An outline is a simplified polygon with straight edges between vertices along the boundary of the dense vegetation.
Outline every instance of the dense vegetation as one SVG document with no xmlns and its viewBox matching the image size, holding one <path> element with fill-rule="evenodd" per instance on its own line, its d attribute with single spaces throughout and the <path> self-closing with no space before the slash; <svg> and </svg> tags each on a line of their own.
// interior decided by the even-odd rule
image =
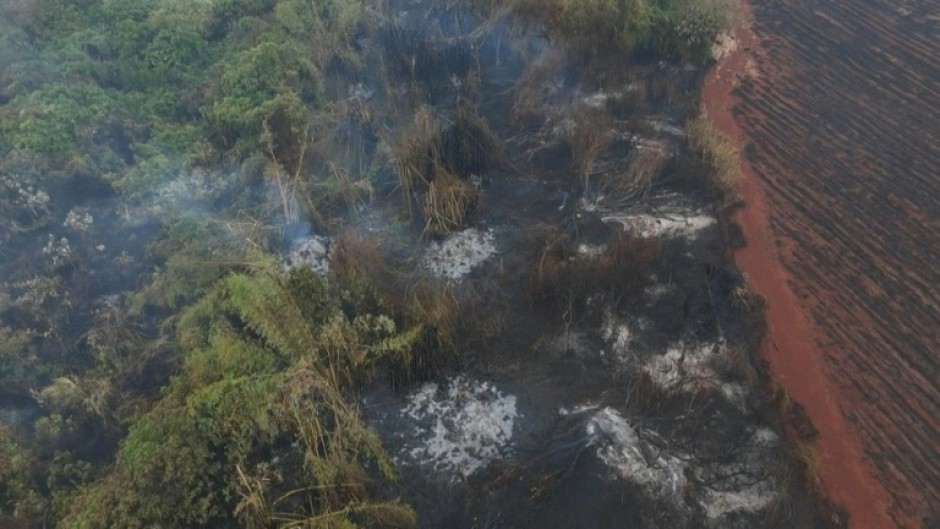
<svg viewBox="0 0 940 529">
<path fill-rule="evenodd" d="M 463 93 L 446 121 L 437 116 L 436 94 L 453 79 L 472 87 L 474 58 L 431 48 L 395 20 L 395 2 L 359 0 L 34 0 L 3 3 L 0 16 L 0 399 L 28 409 L 26 420 L 0 424 L 0 525 L 16 527 L 411 527 L 416 514 L 397 499 L 395 471 L 378 438 L 364 422 L 356 403 L 359 388 L 380 376 L 399 386 L 429 376 L 456 356 L 460 327 L 447 286 L 406 287 L 412 278 L 383 266 L 372 242 L 349 235 L 336 248 L 333 268 L 325 278 L 305 269 L 284 272 L 269 253 L 291 231 L 313 226 L 336 231 L 378 193 L 401 196 L 400 227 L 438 235 L 467 224 L 480 204 L 469 178 L 487 168 L 510 168 L 512 163 L 469 93 Z M 478 0 L 430 5 L 525 32 L 540 32 L 580 61 L 705 61 L 717 33 L 729 22 L 720 2 L 709 0 Z M 361 83 L 380 88 L 382 104 L 369 105 Z M 587 188 L 591 146 L 585 145 L 581 166 Z"/>
</svg>

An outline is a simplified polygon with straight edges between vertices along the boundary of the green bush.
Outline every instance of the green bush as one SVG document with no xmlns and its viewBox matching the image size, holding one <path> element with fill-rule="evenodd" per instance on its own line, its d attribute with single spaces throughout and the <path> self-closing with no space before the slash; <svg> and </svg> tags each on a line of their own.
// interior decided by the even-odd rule
<svg viewBox="0 0 940 529">
<path fill-rule="evenodd" d="M 394 471 L 376 435 L 365 424 L 350 398 L 354 381 L 377 360 L 410 345 L 415 333 L 397 333 L 394 321 L 385 315 L 346 315 L 321 280 L 308 270 L 283 277 L 269 261 L 256 261 L 253 273 L 228 275 L 178 320 L 180 343 L 186 351 L 181 372 L 174 378 L 162 399 L 130 428 L 113 470 L 76 496 L 61 526 L 71 528 L 123 528 L 216 526 L 233 524 L 235 511 L 242 519 L 268 526 L 275 514 L 282 520 L 308 521 L 311 527 L 324 517 L 332 521 L 325 526 L 345 527 L 380 520 L 388 527 L 413 527 L 414 512 L 398 503 L 379 500 L 371 483 L 374 479 L 395 480 Z M 254 479 L 255 472 L 274 472 L 269 480 Z M 277 498 L 297 498 L 281 504 Z"/>
<path fill-rule="evenodd" d="M 597 56 L 605 54 L 629 52 L 637 42 L 646 37 L 650 27 L 651 8 L 647 0 L 517 0 L 515 8 L 520 14 L 542 25 L 554 39 L 559 40 L 575 50 Z"/>
<path fill-rule="evenodd" d="M 514 11 L 524 19 L 542 26 L 554 40 L 563 43 L 576 52 L 594 57 L 599 57 L 632 52 L 637 49 L 644 49 L 656 56 L 703 62 L 709 57 L 710 49 L 718 34 L 730 25 L 730 7 L 727 0 L 515 0 L 512 4 Z"/>
<path fill-rule="evenodd" d="M 690 61 L 702 63 L 710 58 L 712 46 L 721 32 L 729 29 L 731 24 L 731 7 L 727 0 L 658 0 L 653 10 L 652 29 L 649 41 L 657 53 Z"/>
</svg>

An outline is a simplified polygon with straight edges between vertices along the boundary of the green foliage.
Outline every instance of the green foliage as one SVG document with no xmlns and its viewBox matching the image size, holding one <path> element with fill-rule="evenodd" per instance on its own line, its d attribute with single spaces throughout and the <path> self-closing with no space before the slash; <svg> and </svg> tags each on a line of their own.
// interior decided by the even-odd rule
<svg viewBox="0 0 940 529">
<path fill-rule="evenodd" d="M 263 122 L 279 109 L 285 109 L 295 127 L 305 120 L 304 101 L 314 101 L 318 91 L 318 76 L 316 68 L 305 56 L 304 50 L 299 42 L 287 40 L 283 41 L 265 41 L 242 51 L 223 67 L 218 94 L 209 107 L 207 114 L 214 123 L 229 135 L 259 134 Z"/>
<path fill-rule="evenodd" d="M 395 474 L 377 436 L 366 426 L 351 399 L 354 380 L 367 375 L 371 365 L 414 345 L 415 333 L 398 333 L 394 319 L 385 315 L 343 313 L 334 294 L 311 271 L 295 271 L 284 277 L 271 261 L 258 260 L 250 273 L 228 274 L 178 319 L 177 334 L 186 353 L 180 374 L 174 378 L 160 402 L 133 425 L 121 448 L 115 469 L 74 499 L 63 527 L 191 527 L 226 523 L 237 510 L 241 519 L 281 519 L 311 527 L 383 522 L 392 527 L 413 527 L 414 513 L 401 505 L 373 499 L 372 479 L 395 479 Z M 175 240 L 184 242 L 194 226 L 180 225 Z M 242 469 L 271 473 L 271 479 L 259 480 Z M 379 476 L 371 476 L 371 467 L 379 469 Z M 301 461 L 303 472 L 292 466 Z"/>
<path fill-rule="evenodd" d="M 269 350 L 258 344 L 242 339 L 230 326 L 223 323 L 217 323 L 217 328 L 213 330 L 208 344 L 203 348 L 195 350 L 185 357 L 183 367 L 184 375 L 174 380 L 173 392 L 182 395 L 199 388 L 219 382 L 227 376 L 236 378 L 262 373 L 272 373 L 279 364 L 275 355 Z"/>
<path fill-rule="evenodd" d="M 16 329 L 0 324 L 0 379 L 12 387 L 21 386 L 27 386 L 29 382 L 48 374 L 49 367 L 44 365 L 39 361 L 36 344 L 38 337 L 35 331 L 24 329 Z"/>
<path fill-rule="evenodd" d="M 111 109 L 111 101 L 99 87 L 92 85 L 75 85 L 53 84 L 42 89 L 17 99 L 11 103 L 26 109 L 16 121 L 4 125 L 4 132 L 11 134 L 12 145 L 19 149 L 40 154 L 62 154 L 76 147 L 80 140 L 93 133 L 93 129 L 99 122 L 100 116 L 108 114 Z"/>
<path fill-rule="evenodd" d="M 63 35 L 81 28 L 87 25 L 94 6 L 99 0 L 35 0 L 31 2 L 23 2 L 25 5 L 21 13 L 23 26 L 31 33 L 47 38 Z"/>
<path fill-rule="evenodd" d="M 546 29 L 552 38 L 567 45 L 573 51 L 593 57 L 626 53 L 639 49 L 646 50 L 656 56 L 699 62 L 709 59 L 710 49 L 719 33 L 730 25 L 730 7 L 727 0 L 514 0 L 511 4 L 516 13 Z"/>
<path fill-rule="evenodd" d="M 647 0 L 517 0 L 515 8 L 519 13 L 543 26 L 553 38 L 563 42 L 576 51 L 597 56 L 606 53 L 621 53 L 630 51 L 636 43 L 648 36 L 651 20 L 651 10 Z"/>
<path fill-rule="evenodd" d="M 34 452 L 26 446 L 4 425 L 0 425 L 0 525 L 26 524 L 40 519 L 47 503 L 42 494 L 38 460 Z"/>
<path fill-rule="evenodd" d="M 148 249 L 149 257 L 160 265 L 156 267 L 148 284 L 132 294 L 127 301 L 132 314 L 140 314 L 147 306 L 167 310 L 176 310 L 194 301 L 206 293 L 221 276 L 235 265 L 252 263 L 256 258 L 247 251 L 246 242 L 235 237 L 220 224 L 199 217 L 183 217 L 167 227 L 162 237 Z"/>
<path fill-rule="evenodd" d="M 731 8 L 727 0 L 658 0 L 654 5 L 652 20 L 652 30 L 649 41 L 657 52 L 664 55 L 678 57 L 684 60 L 702 63 L 710 58 L 711 48 L 722 31 L 730 29 L 731 19 Z"/>
<path fill-rule="evenodd" d="M 277 139 L 294 145 L 314 111 L 324 106 L 322 71 L 334 60 L 349 65 L 359 64 L 352 38 L 365 13 L 362 1 L 257 0 L 252 2 L 160 0 L 152 3 L 135 0 L 41 0 L 24 9 L 9 8 L 11 24 L 4 21 L 4 39 L 16 53 L 0 54 L 3 105 L 0 109 L 0 151 L 15 149 L 61 175 L 104 174 L 116 188 L 140 200 L 169 165 L 196 164 L 228 155 L 240 160 L 260 151 L 264 123 L 276 121 Z M 31 43 L 26 34 L 40 36 Z"/>
</svg>

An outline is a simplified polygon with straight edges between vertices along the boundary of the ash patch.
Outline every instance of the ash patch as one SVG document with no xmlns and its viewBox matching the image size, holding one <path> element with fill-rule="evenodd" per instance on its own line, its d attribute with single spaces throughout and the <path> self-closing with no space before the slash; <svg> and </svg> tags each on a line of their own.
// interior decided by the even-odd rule
<svg viewBox="0 0 940 529">
<path fill-rule="evenodd" d="M 700 232 L 716 223 L 715 218 L 696 209 L 674 208 L 658 208 L 650 212 L 622 213 L 607 213 L 602 216 L 602 220 L 607 223 L 620 224 L 625 232 L 644 238 L 659 237 L 685 237 L 691 239 L 697 237 Z"/>
<path fill-rule="evenodd" d="M 679 497 L 685 485 L 684 466 L 683 461 L 641 439 L 637 430 L 624 418 L 612 408 L 607 407 L 593 413 L 584 427 L 590 443 L 596 445 L 598 458 L 621 477 L 644 487 L 653 495 L 659 497 Z"/>
<path fill-rule="evenodd" d="M 709 483 L 703 489 L 699 500 L 712 527 L 750 527 L 739 515 L 743 513 L 757 513 L 771 507 L 778 498 L 780 488 L 776 480 L 767 473 L 767 462 L 779 448 L 779 438 L 772 430 L 758 427 L 731 460 L 700 464 L 693 469 L 692 474 L 698 483 Z"/>
<path fill-rule="evenodd" d="M 442 241 L 435 241 L 430 244 L 423 259 L 423 265 L 432 275 L 452 279 L 460 279 L 469 273 L 496 253 L 495 238 L 492 230 L 480 230 L 476 228 L 471 228 L 450 235 Z"/>
<path fill-rule="evenodd" d="M 283 257 L 281 263 L 284 270 L 307 266 L 313 269 L 316 274 L 325 274 L 329 271 L 330 251 L 330 239 L 327 237 L 314 235 L 295 240 L 288 251 Z"/>
<path fill-rule="evenodd" d="M 606 251 L 608 246 L 606 244 L 600 245 L 593 245 L 584 243 L 580 243 L 577 249 L 577 252 L 580 257 L 588 259 L 593 259 L 599 257 Z"/>
<path fill-rule="evenodd" d="M 679 512 L 703 513 L 707 527 L 751 527 L 748 515 L 758 514 L 771 506 L 779 495 L 779 488 L 775 479 L 766 472 L 766 464 L 778 448 L 779 440 L 774 432 L 765 428 L 758 428 L 728 457 L 719 458 L 703 457 L 671 448 L 668 441 L 652 431 L 636 427 L 613 408 L 583 407 L 573 412 L 584 414 L 586 418 L 584 425 L 588 445 L 593 446 L 597 457 L 611 471 L 612 475 L 640 486 L 651 498 L 668 502 Z"/>
<path fill-rule="evenodd" d="M 625 322 L 618 320 L 615 316 L 612 311 L 608 309 L 605 313 L 603 325 L 601 329 L 601 334 L 604 339 L 611 346 L 611 351 L 617 358 L 624 359 L 628 353 L 630 344 L 632 337 L 632 332 Z"/>
<path fill-rule="evenodd" d="M 399 452 L 399 461 L 411 465 L 418 465 L 435 470 L 453 481 L 466 479 L 495 460 L 505 457 L 511 453 L 513 432 L 516 421 L 520 416 L 516 408 L 516 397 L 502 392 L 489 382 L 458 376 L 444 384 L 428 383 L 410 396 L 407 405 L 400 410 L 400 416 L 411 425 L 406 426 L 406 440 Z"/>
<path fill-rule="evenodd" d="M 667 350 L 665 354 L 653 356 L 642 364 L 642 368 L 650 377 L 654 384 L 667 391 L 691 391 L 717 388 L 732 405 L 743 406 L 747 398 L 747 389 L 742 385 L 723 381 L 716 371 L 714 366 L 728 356 L 727 345 L 723 342 L 694 345 L 679 342 Z"/>
<path fill-rule="evenodd" d="M 76 208 L 71 209 L 68 213 L 62 225 L 78 232 L 87 232 L 91 227 L 94 221 L 94 218 L 87 208 Z"/>
</svg>

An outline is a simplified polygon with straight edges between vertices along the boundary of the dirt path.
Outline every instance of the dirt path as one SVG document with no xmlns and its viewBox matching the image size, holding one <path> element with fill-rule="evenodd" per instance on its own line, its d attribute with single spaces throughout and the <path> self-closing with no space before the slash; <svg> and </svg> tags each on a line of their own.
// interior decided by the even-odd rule
<svg viewBox="0 0 940 529">
<path fill-rule="evenodd" d="M 789 244 L 771 229 L 763 184 L 755 175 L 753 169 L 742 157 L 745 178 L 740 189 L 747 206 L 735 216 L 747 240 L 747 247 L 735 253 L 735 260 L 748 277 L 749 286 L 768 300 L 768 330 L 761 353 L 770 365 L 774 383 L 784 387 L 792 398 L 803 405 L 820 434 L 815 446 L 821 461 L 820 479 L 825 495 L 848 511 L 851 527 L 857 529 L 894 527 L 898 523 L 887 514 L 890 502 L 883 485 L 874 478 L 857 435 L 840 410 L 841 395 L 836 384 L 831 380 L 821 352 L 815 344 L 821 337 L 789 285 L 791 279 L 781 262 L 775 244 Z M 750 28 L 750 7 L 742 6 L 743 17 L 736 32 L 737 47 L 710 70 L 706 78 L 703 93 L 703 108 L 719 129 L 728 134 L 743 148 L 749 140 L 743 133 L 732 112 L 737 100 L 734 91 L 743 77 L 755 75 L 752 55 L 762 53 Z"/>
</svg>

